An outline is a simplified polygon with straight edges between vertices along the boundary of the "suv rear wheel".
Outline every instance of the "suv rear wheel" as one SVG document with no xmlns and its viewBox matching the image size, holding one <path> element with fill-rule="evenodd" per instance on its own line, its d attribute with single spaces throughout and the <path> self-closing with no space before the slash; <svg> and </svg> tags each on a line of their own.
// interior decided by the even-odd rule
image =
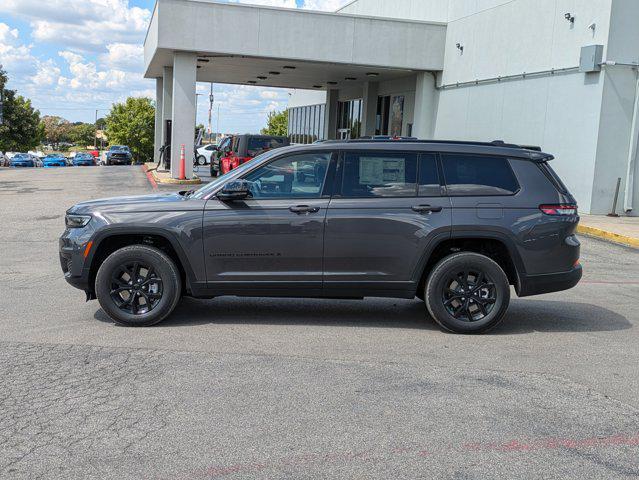
<svg viewBox="0 0 639 480">
<path fill-rule="evenodd" d="M 430 314 L 441 327 L 451 332 L 468 334 L 485 332 L 499 324 L 504 317 L 510 301 L 510 286 L 506 275 L 501 267 L 490 258 L 476 253 L 460 252 L 449 256 L 441 260 L 431 272 L 426 283 L 425 294 L 426 305 Z"/>
<path fill-rule="evenodd" d="M 95 289 L 101 307 L 115 322 L 128 326 L 149 326 L 160 322 L 172 312 L 180 299 L 181 283 L 179 272 L 173 261 L 163 251 L 144 245 L 133 245 L 120 249 L 109 255 L 99 268 L 96 278 Z"/>
</svg>

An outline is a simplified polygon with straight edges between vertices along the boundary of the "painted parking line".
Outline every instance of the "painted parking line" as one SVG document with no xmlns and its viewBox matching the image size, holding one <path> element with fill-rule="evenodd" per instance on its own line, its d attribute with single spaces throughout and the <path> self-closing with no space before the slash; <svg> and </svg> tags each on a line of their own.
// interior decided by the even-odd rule
<svg viewBox="0 0 639 480">
<path fill-rule="evenodd" d="M 192 480 L 227 477 L 238 474 L 253 474 L 266 470 L 276 470 L 288 467 L 297 467 L 307 469 L 315 465 L 339 464 L 356 462 L 363 463 L 376 463 L 385 462 L 399 458 L 421 458 L 426 459 L 447 455 L 453 452 L 469 455 L 475 455 L 485 453 L 495 453 L 505 455 L 524 454 L 538 451 L 583 450 L 599 450 L 617 447 L 639 447 L 639 433 L 606 436 L 575 438 L 560 438 L 552 437 L 537 439 L 508 440 L 504 442 L 472 442 L 453 445 L 397 447 L 386 450 L 362 450 L 315 453 L 304 453 L 282 457 L 276 460 L 241 463 L 226 465 L 214 465 L 195 470 L 187 474 L 174 477 L 158 477 L 163 479 L 167 478 L 185 480 Z"/>
</svg>

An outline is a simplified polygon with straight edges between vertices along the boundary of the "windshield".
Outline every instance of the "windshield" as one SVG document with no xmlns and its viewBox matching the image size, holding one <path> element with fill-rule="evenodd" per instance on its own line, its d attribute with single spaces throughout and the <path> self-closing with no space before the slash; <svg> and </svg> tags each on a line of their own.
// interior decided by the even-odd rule
<svg viewBox="0 0 639 480">
<path fill-rule="evenodd" d="M 46 156 L 45 159 L 55 159 L 60 158 L 63 156 L 59 154 L 50 154 Z"/>
<path fill-rule="evenodd" d="M 213 191 L 228 181 L 230 178 L 249 170 L 257 163 L 269 158 L 278 153 L 277 151 L 269 151 L 250 160 L 239 167 L 219 177 L 196 191 L 192 194 L 192 198 L 204 199 Z"/>
<path fill-rule="evenodd" d="M 111 146 L 110 149 L 110 151 L 128 151 L 128 147 L 126 146 Z"/>
<path fill-rule="evenodd" d="M 92 155 L 85 153 L 80 153 L 75 156 L 75 159 L 83 159 L 92 158 Z"/>
<path fill-rule="evenodd" d="M 26 154 L 18 154 L 14 156 L 14 159 L 21 160 L 26 159 L 30 159 L 30 156 Z"/>
</svg>

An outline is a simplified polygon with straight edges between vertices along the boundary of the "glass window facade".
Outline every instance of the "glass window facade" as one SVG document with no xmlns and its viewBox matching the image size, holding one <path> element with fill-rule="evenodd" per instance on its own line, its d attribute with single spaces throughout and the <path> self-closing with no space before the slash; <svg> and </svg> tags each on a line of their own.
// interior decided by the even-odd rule
<svg viewBox="0 0 639 480">
<path fill-rule="evenodd" d="M 338 130 L 348 130 L 347 138 L 355 139 L 361 137 L 362 112 L 363 102 L 361 98 L 343 102 L 338 102 Z M 336 138 L 340 138 L 339 132 Z"/>
<path fill-rule="evenodd" d="M 296 107 L 288 109 L 288 133 L 291 143 L 302 144 L 308 144 L 316 141 L 325 139 L 324 130 L 325 104 Z"/>
</svg>

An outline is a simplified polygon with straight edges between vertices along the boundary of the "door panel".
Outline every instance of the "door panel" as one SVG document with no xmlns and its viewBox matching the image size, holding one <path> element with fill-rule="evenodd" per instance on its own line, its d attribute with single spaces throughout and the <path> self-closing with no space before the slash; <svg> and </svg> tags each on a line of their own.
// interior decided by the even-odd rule
<svg viewBox="0 0 639 480">
<path fill-rule="evenodd" d="M 375 173 L 374 165 L 361 164 L 359 168 L 352 170 L 360 174 L 362 182 L 342 181 L 341 193 L 358 190 L 366 192 L 380 192 L 384 195 L 393 195 L 395 191 L 405 193 L 410 190 L 407 184 L 415 182 L 412 195 L 394 198 L 389 196 L 379 197 L 345 198 L 337 196 L 331 200 L 326 219 L 324 266 L 324 291 L 327 296 L 403 295 L 397 292 L 413 292 L 419 277 L 425 255 L 434 242 L 450 237 L 452 211 L 449 197 L 442 196 L 442 190 L 438 189 L 439 196 L 418 197 L 416 179 L 409 178 L 408 157 L 405 166 L 387 162 Z M 391 175 L 388 171 L 390 166 L 407 179 L 407 183 L 397 182 L 391 187 L 377 185 L 372 187 L 366 183 L 376 175 Z M 436 156 L 426 159 L 437 175 Z M 340 169 L 342 177 L 349 175 L 346 167 Z"/>
<path fill-rule="evenodd" d="M 321 286 L 322 274 L 322 256 L 324 221 L 329 199 L 300 200 L 280 199 L 266 199 L 226 202 L 213 199 L 207 203 L 204 215 L 204 250 L 208 283 L 231 282 L 249 283 L 298 282 L 298 286 Z M 291 208 L 308 205 L 310 211 L 294 212 Z"/>
<path fill-rule="evenodd" d="M 307 154 L 298 154 L 278 157 L 241 176 L 251 185 L 251 197 L 243 201 L 223 202 L 215 198 L 207 202 L 203 219 L 204 253 L 209 287 L 227 293 L 245 290 L 252 295 L 266 294 L 295 295 L 303 291 L 304 295 L 317 295 L 321 294 L 324 223 L 330 198 L 323 193 L 331 159 L 331 152 L 314 152 Z"/>
</svg>

